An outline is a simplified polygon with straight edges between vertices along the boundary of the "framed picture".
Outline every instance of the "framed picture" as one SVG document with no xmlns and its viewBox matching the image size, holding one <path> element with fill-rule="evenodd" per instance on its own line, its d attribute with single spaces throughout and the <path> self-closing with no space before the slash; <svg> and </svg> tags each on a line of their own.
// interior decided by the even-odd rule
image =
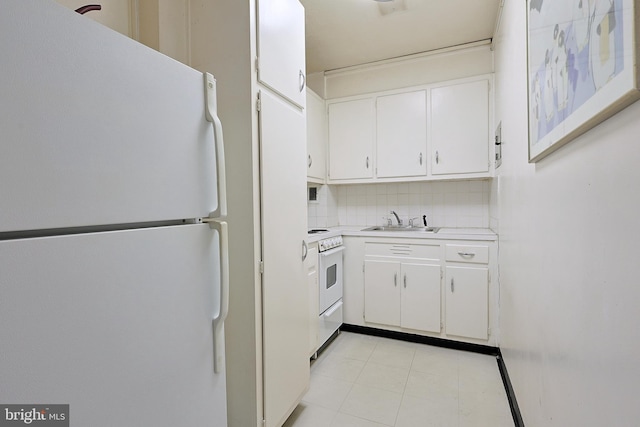
<svg viewBox="0 0 640 427">
<path fill-rule="evenodd" d="M 640 98 L 637 68 L 640 14 L 633 0 L 527 0 L 528 27 L 527 32 L 528 64 L 529 162 L 536 162 L 578 136 L 620 111 Z"/>
</svg>

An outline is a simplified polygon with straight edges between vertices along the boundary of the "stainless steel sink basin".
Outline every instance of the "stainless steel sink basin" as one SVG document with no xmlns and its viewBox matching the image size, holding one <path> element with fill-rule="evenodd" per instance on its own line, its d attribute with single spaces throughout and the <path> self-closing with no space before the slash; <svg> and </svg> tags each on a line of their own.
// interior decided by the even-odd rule
<svg viewBox="0 0 640 427">
<path fill-rule="evenodd" d="M 363 231 L 382 231 L 386 232 L 390 231 L 403 232 L 416 232 L 433 233 L 437 233 L 441 227 L 417 227 L 383 226 L 373 226 L 360 230 Z"/>
</svg>

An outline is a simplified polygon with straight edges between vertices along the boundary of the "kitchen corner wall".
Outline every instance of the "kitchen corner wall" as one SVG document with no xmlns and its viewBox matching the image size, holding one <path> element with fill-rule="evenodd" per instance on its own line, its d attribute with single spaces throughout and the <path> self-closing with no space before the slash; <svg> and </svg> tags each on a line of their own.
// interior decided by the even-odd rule
<svg viewBox="0 0 640 427">
<path fill-rule="evenodd" d="M 406 225 L 410 218 L 426 216 L 429 226 L 450 227 L 490 227 L 489 208 L 490 180 L 467 180 L 463 181 L 396 183 L 356 185 L 320 186 L 317 203 L 309 202 L 309 212 L 308 219 L 309 227 L 328 227 L 338 225 L 373 226 L 386 224 L 386 218 L 392 217 L 390 210 L 395 210 Z"/>
<path fill-rule="evenodd" d="M 499 221 L 500 315 L 500 346 L 525 424 L 537 427 L 566 427 L 639 426 L 638 385 L 640 381 L 640 283 L 636 256 L 640 234 L 639 218 L 640 206 L 640 143 L 640 102 L 633 104 L 533 165 L 527 162 L 527 84 L 526 1 L 506 0 L 499 30 L 495 38 L 496 121 L 502 121 L 503 161 L 494 180 L 492 218 Z M 550 2 L 539 2 L 547 14 Z"/>
</svg>

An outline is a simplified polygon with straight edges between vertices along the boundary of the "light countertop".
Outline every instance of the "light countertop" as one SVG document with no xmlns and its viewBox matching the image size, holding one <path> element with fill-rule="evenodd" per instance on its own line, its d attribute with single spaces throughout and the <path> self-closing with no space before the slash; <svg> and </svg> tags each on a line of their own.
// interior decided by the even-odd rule
<svg viewBox="0 0 640 427">
<path fill-rule="evenodd" d="M 443 227 L 436 233 L 431 233 L 411 231 L 361 231 L 369 226 L 339 226 L 335 227 L 326 227 L 328 232 L 313 234 L 308 234 L 308 242 L 310 243 L 340 235 L 345 236 L 376 237 L 401 238 L 433 239 L 442 240 L 463 240 L 486 241 L 495 241 L 497 237 L 496 233 L 487 228 L 455 228 Z"/>
</svg>

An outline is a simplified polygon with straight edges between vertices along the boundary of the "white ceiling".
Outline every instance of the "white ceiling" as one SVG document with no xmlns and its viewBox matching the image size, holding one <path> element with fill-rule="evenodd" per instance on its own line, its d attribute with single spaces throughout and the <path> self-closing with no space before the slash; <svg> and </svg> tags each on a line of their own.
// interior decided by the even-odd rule
<svg viewBox="0 0 640 427">
<path fill-rule="evenodd" d="M 306 10 L 306 39 L 307 73 L 330 70 L 463 44 L 492 38 L 496 23 L 500 0 L 397 0 L 381 3 L 371 0 L 300 0 Z"/>
</svg>

